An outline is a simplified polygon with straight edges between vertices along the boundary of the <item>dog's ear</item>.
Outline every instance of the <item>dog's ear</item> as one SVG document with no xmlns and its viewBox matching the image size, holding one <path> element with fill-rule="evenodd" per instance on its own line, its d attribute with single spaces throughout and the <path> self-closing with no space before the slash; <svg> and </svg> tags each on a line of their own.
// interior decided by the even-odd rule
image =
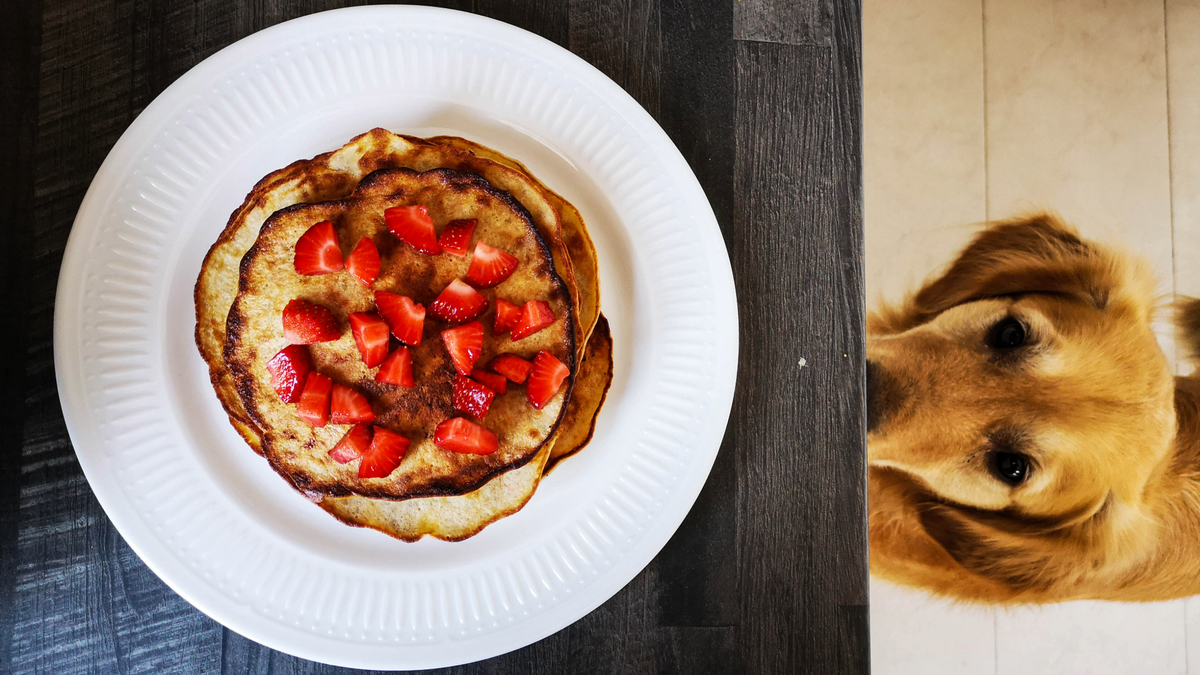
<svg viewBox="0 0 1200 675">
<path fill-rule="evenodd" d="M 1130 275 L 1119 259 L 1103 248 L 1081 239 L 1075 231 L 1055 215 L 1040 214 L 992 224 L 977 235 L 940 276 L 934 277 L 897 307 L 886 307 L 868 316 L 868 332 L 875 334 L 892 334 L 902 332 L 927 322 L 951 307 L 980 299 L 1028 293 L 1048 293 L 1066 295 L 1088 303 L 1099 309 L 1107 308 L 1127 285 L 1132 285 L 1141 305 L 1149 303 L 1142 295 L 1153 294 L 1153 286 L 1146 288 L 1141 275 Z"/>
<path fill-rule="evenodd" d="M 1045 591 L 1071 573 L 1072 566 L 1080 559 L 1076 527 L 1057 528 L 1047 523 L 1024 523 L 1008 521 L 1001 514 L 987 514 L 946 504 L 932 502 L 921 505 L 918 513 L 922 528 L 963 568 L 988 580 L 1000 583 L 1017 593 L 1033 595 Z"/>
<path fill-rule="evenodd" d="M 870 467 L 869 485 L 871 572 L 882 577 L 959 599 L 993 602 L 1036 601 L 1061 577 L 1063 561 L 1077 562 L 1077 558 L 1066 554 L 1071 540 L 1067 527 L 1080 519 L 1006 521 L 1002 515 L 950 504 L 936 498 L 904 472 L 884 467 Z"/>
</svg>

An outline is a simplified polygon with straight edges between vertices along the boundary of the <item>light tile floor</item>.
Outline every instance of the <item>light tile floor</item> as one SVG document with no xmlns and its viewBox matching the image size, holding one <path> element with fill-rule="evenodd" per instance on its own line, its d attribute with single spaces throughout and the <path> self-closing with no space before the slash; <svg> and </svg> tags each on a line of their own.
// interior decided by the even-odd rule
<svg viewBox="0 0 1200 675">
<path fill-rule="evenodd" d="M 947 262 L 981 222 L 1037 208 L 1056 209 L 1087 236 L 1139 252 L 1156 267 L 1164 303 L 1176 293 L 1200 294 L 1200 221 L 1200 0 L 863 0 L 865 205 L 868 304 L 879 298 L 895 299 Z M 955 605 L 872 580 L 872 661 L 875 674 L 1139 673 L 1200 675 L 1200 597 L 1163 603 L 1130 604 L 1087 602 L 1004 610 Z M 1170 327 L 1163 321 L 1157 332 L 1169 357 L 1176 357 Z"/>
</svg>

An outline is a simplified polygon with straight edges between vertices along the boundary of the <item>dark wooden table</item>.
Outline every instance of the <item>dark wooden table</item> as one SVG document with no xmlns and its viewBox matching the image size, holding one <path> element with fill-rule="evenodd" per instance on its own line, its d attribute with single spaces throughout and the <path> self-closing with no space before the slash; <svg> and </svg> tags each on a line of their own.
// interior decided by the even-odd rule
<svg viewBox="0 0 1200 675">
<path fill-rule="evenodd" d="M 712 202 L 729 250 L 740 302 L 741 340 L 739 382 L 728 430 L 708 483 L 687 520 L 655 560 L 622 591 L 576 624 L 534 645 L 454 672 L 525 673 L 865 673 L 869 670 L 864 470 L 860 15 L 856 0 L 449 0 L 445 5 L 510 22 L 547 37 L 591 62 L 631 93 L 659 122 L 687 158 Z M 0 165 L 0 219 L 7 237 L 0 247 L 0 436 L 0 673 L 329 673 L 345 671 L 274 652 L 223 628 L 174 594 L 132 552 L 101 510 L 79 468 L 61 416 L 52 360 L 52 319 L 58 271 L 73 219 L 92 177 L 118 137 L 159 92 L 203 58 L 258 29 L 342 3 L 322 0 L 20 0 L 8 4 L 0 29 L 0 134 L 13 152 Z"/>
</svg>

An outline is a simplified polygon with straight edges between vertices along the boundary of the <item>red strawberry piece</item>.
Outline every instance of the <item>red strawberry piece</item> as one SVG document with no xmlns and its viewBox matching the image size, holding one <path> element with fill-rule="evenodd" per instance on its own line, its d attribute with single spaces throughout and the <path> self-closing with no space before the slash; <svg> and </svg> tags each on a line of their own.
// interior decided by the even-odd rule
<svg viewBox="0 0 1200 675">
<path fill-rule="evenodd" d="M 459 323 L 473 319 L 481 313 L 487 306 L 487 301 L 484 296 L 461 280 L 456 278 L 448 285 L 430 305 L 430 310 L 436 317 L 451 323 Z"/>
<path fill-rule="evenodd" d="M 293 344 L 310 344 L 335 340 L 340 336 L 341 332 L 332 312 L 324 306 L 302 299 L 293 299 L 285 308 L 282 315 L 282 321 L 285 338 Z"/>
<path fill-rule="evenodd" d="M 482 454 L 490 454 L 498 448 L 498 440 L 495 434 L 485 428 L 462 417 L 446 420 L 439 424 L 435 430 L 434 443 L 442 449 L 459 453 Z"/>
<path fill-rule="evenodd" d="M 453 392 L 453 404 L 455 409 L 469 414 L 476 418 L 481 419 L 485 417 L 492 401 L 496 394 L 493 390 L 482 384 L 462 375 L 456 375 Z"/>
<path fill-rule="evenodd" d="M 507 379 L 501 375 L 477 369 L 472 371 L 471 378 L 487 387 L 499 395 L 506 393 L 507 387 Z"/>
<path fill-rule="evenodd" d="M 411 388 L 415 385 L 412 364 L 411 353 L 407 347 L 401 345 L 383 362 L 375 377 L 375 381 L 390 384 Z"/>
<path fill-rule="evenodd" d="M 402 435 L 381 427 L 376 427 L 367 451 L 363 454 L 358 473 L 358 478 L 380 478 L 388 476 L 398 467 L 410 444 L 410 440 Z"/>
<path fill-rule="evenodd" d="M 401 206 L 385 209 L 385 221 L 388 229 L 402 241 L 423 253 L 435 255 L 441 252 L 434 224 L 425 206 Z"/>
<path fill-rule="evenodd" d="M 535 333 L 554 323 L 555 317 L 548 303 L 543 301 L 529 301 L 522 307 L 520 316 L 516 324 L 512 329 L 511 339 L 518 340 Z"/>
<path fill-rule="evenodd" d="M 461 326 L 445 330 L 441 334 L 447 350 L 458 373 L 465 376 L 469 375 L 482 352 L 483 340 L 483 326 L 478 320 Z"/>
<path fill-rule="evenodd" d="M 448 253 L 461 258 L 466 255 L 472 237 L 477 224 L 477 219 L 468 219 L 466 220 L 455 220 L 448 223 L 441 233 L 438 242 L 444 253 Z"/>
<path fill-rule="evenodd" d="M 400 341 L 412 346 L 417 346 L 421 344 L 426 310 L 424 306 L 416 303 L 409 297 L 382 291 L 375 291 L 375 303 L 379 313 L 390 326 L 392 334 L 396 336 Z"/>
<path fill-rule="evenodd" d="M 362 456 L 367 450 L 372 438 L 372 426 L 368 424 L 358 424 L 351 428 L 338 444 L 328 453 L 331 458 L 341 464 L 345 464 Z"/>
<path fill-rule="evenodd" d="M 521 312 L 521 308 L 514 303 L 497 297 L 496 302 L 495 316 L 493 334 L 500 335 L 512 329 L 516 324 L 519 319 Z"/>
<path fill-rule="evenodd" d="M 331 221 L 323 221 L 308 229 L 299 239 L 295 245 L 294 262 L 295 271 L 302 275 L 320 275 L 339 271 L 343 269 L 343 258 L 338 237 Z"/>
<path fill-rule="evenodd" d="M 381 267 L 380 255 L 374 242 L 368 237 L 362 237 L 351 252 L 346 261 L 346 267 L 350 274 L 364 285 L 369 287 L 377 278 Z"/>
<path fill-rule="evenodd" d="M 312 369 L 312 364 L 307 348 L 302 345 L 290 345 L 279 352 L 267 362 L 266 367 L 271 377 L 271 385 L 284 403 L 295 403 L 299 401 L 308 375 Z"/>
<path fill-rule="evenodd" d="M 390 335 L 389 325 L 375 313 L 350 313 L 348 317 L 354 339 L 366 366 L 371 369 L 387 359 Z"/>
<path fill-rule="evenodd" d="M 487 368 L 492 371 L 501 374 L 507 379 L 517 384 L 524 383 L 532 368 L 531 362 L 513 354 L 501 354 L 492 359 Z"/>
<path fill-rule="evenodd" d="M 526 387 L 527 398 L 534 408 L 541 409 L 557 392 L 569 374 L 568 368 L 549 352 L 543 350 L 538 352 L 534 359 L 532 369 Z"/>
<path fill-rule="evenodd" d="M 489 288 L 495 286 L 509 277 L 518 266 L 518 259 L 505 251 L 490 246 L 482 242 L 477 242 L 467 274 L 467 280 L 472 284 L 481 288 Z"/>
<path fill-rule="evenodd" d="M 339 384 L 333 384 L 332 389 L 330 413 L 330 420 L 335 424 L 354 424 L 373 421 L 376 417 L 366 396 L 350 387 Z"/>
<path fill-rule="evenodd" d="M 331 379 L 313 370 L 308 376 L 297 409 L 297 413 L 305 422 L 314 427 L 323 427 L 329 421 L 332 386 Z"/>
</svg>

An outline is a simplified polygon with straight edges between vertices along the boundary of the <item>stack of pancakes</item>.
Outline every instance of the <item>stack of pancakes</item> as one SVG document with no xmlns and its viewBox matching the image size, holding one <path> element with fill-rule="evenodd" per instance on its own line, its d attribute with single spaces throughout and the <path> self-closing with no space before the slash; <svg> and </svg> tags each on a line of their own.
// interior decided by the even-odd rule
<svg viewBox="0 0 1200 675">
<path fill-rule="evenodd" d="M 473 142 L 454 137 L 412 138 L 376 128 L 333 152 L 296 162 L 261 179 L 234 214 L 206 257 L 196 285 L 196 340 L 218 397 L 242 438 L 291 484 L 339 520 L 411 541 L 426 535 L 460 541 L 526 504 L 546 471 L 587 444 L 612 376 L 611 336 L 600 312 L 596 254 L 579 211 L 531 175 L 522 164 Z M 373 311 L 372 291 L 404 293 L 426 306 L 450 280 L 464 275 L 469 257 L 424 256 L 386 232 L 384 209 L 410 205 L 425 206 L 439 228 L 451 220 L 473 218 L 480 222 L 476 238 L 498 245 L 521 260 L 517 272 L 494 289 L 483 290 L 490 307 L 481 318 L 488 327 L 481 366 L 497 353 L 513 353 L 530 360 L 539 349 L 550 352 L 571 370 L 568 380 L 544 408 L 534 409 L 517 390 L 497 397 L 483 424 L 500 438 L 500 448 L 490 455 L 454 454 L 432 444 L 433 426 L 455 414 L 451 404 L 454 369 L 436 332 L 444 327 L 428 320 L 424 342 L 412 350 L 417 387 L 405 390 L 378 384 L 361 360 L 348 329 L 335 341 L 309 346 L 315 368 L 371 397 L 379 424 L 413 441 L 399 467 L 386 478 L 362 478 L 327 454 L 350 426 L 310 427 L 272 390 L 265 363 L 287 343 L 279 323 L 283 306 L 299 296 L 335 310 L 345 327 L 346 313 Z M 344 252 L 365 236 L 379 243 L 383 269 L 370 289 L 345 274 L 305 277 L 292 270 L 295 243 L 313 223 L 334 221 Z M 558 320 L 550 328 L 518 341 L 491 333 L 496 294 L 518 304 L 535 299 L 549 302 Z"/>
</svg>

